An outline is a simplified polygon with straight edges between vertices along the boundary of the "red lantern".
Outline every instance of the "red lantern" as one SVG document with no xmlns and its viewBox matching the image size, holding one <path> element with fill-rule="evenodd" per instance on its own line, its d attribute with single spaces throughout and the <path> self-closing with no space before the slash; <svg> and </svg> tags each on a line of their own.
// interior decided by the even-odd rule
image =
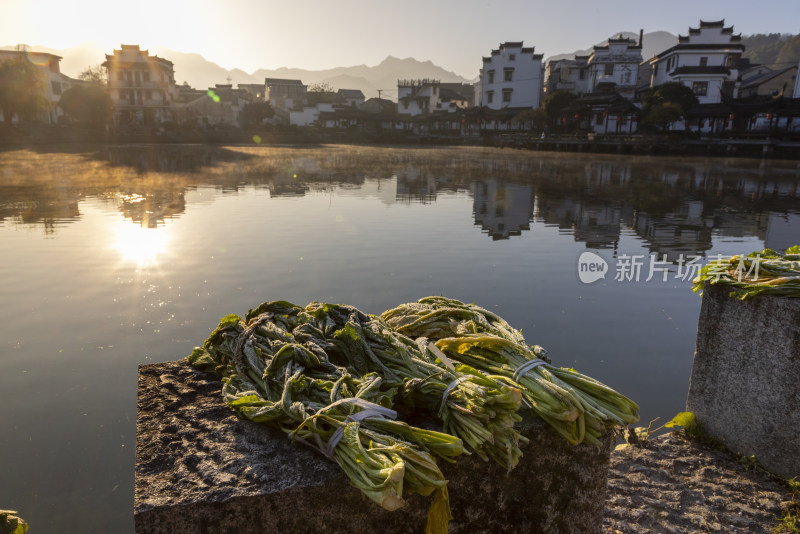
<svg viewBox="0 0 800 534">
<path fill-rule="evenodd" d="M 566 124 L 567 120 L 566 117 L 563 117 L 562 119 L 562 123 L 565 124 Z"/>
<path fill-rule="evenodd" d="M 576 120 L 579 119 L 579 114 L 576 113 L 574 116 L 574 117 Z"/>
<path fill-rule="evenodd" d="M 767 114 L 766 117 L 767 120 L 772 120 L 772 114 Z"/>
<path fill-rule="evenodd" d="M 733 115 L 735 114 L 730 114 L 729 116 L 729 120 L 732 121 L 733 121 L 735 116 Z"/>
</svg>

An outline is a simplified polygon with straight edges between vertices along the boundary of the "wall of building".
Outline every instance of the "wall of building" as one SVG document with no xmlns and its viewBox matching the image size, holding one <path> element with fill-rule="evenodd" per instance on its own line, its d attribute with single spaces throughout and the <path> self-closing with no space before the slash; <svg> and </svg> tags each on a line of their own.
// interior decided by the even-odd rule
<svg viewBox="0 0 800 534">
<path fill-rule="evenodd" d="M 497 50 L 493 50 L 491 56 L 484 58 L 481 74 L 482 93 L 481 98 L 481 105 L 493 109 L 500 109 L 508 107 L 519 107 L 538 108 L 541 104 L 544 75 L 541 56 L 533 54 L 533 49 L 526 49 L 532 51 L 523 53 L 521 46 L 508 46 L 504 44 Z M 507 69 L 511 69 L 511 81 L 507 80 L 505 74 Z M 508 96 L 504 98 L 504 90 Z"/>
</svg>

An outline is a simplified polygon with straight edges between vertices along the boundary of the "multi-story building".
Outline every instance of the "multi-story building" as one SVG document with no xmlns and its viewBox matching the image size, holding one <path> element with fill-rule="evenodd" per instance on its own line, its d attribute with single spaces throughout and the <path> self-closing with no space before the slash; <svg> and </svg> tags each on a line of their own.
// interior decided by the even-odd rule
<svg viewBox="0 0 800 534">
<path fill-rule="evenodd" d="M 667 82 L 679 82 L 693 89 L 701 104 L 710 104 L 721 103 L 722 95 L 737 98 L 736 82 L 739 74 L 738 69 L 739 61 L 745 48 L 741 41 L 741 35 L 733 35 L 733 27 L 724 27 L 724 20 L 713 22 L 700 21 L 698 28 L 689 28 L 688 36 L 679 36 L 677 44 L 649 60 L 651 75 L 650 87 L 654 87 Z"/>
<path fill-rule="evenodd" d="M 535 47 L 523 48 L 523 41 L 519 42 L 507 42 L 500 44 L 498 49 L 493 49 L 489 57 L 484 57 L 480 75 L 481 81 L 481 101 L 480 105 L 491 109 L 514 108 L 540 108 L 543 89 L 544 71 L 542 63 L 543 54 L 535 54 Z"/>
<path fill-rule="evenodd" d="M 307 85 L 303 84 L 301 80 L 270 78 L 265 78 L 265 96 L 264 100 L 269 101 L 273 108 L 284 110 L 289 110 L 298 107 L 302 107 L 307 91 Z"/>
<path fill-rule="evenodd" d="M 643 32 L 640 31 L 640 36 L 638 44 L 634 39 L 625 38 L 621 34 L 614 38 L 609 38 L 605 44 L 593 47 L 593 53 L 587 58 L 586 68 L 588 72 L 586 79 L 588 83 L 587 93 L 602 92 L 615 92 L 629 100 L 633 100 L 637 85 L 639 64 L 642 62 L 641 43 Z"/>
<path fill-rule="evenodd" d="M 556 91 L 569 91 L 580 96 L 589 91 L 589 87 L 587 71 L 587 63 L 590 56 L 586 55 L 576 55 L 574 59 L 566 59 L 550 61 L 547 65 L 547 77 L 546 88 L 548 95 Z"/>
<path fill-rule="evenodd" d="M 439 80 L 425 79 L 417 80 L 398 80 L 398 113 L 413 116 L 431 112 L 435 110 L 440 102 L 440 84 Z"/>
<path fill-rule="evenodd" d="M 114 108 L 113 120 L 116 125 L 143 125 L 154 126 L 167 121 L 174 121 L 175 102 L 177 98 L 177 89 L 175 83 L 173 63 L 166 59 L 150 55 L 147 50 L 141 50 L 139 45 L 122 45 L 119 50 L 114 50 L 112 55 L 106 55 L 106 61 L 101 65 L 107 69 L 109 94 Z"/>
<path fill-rule="evenodd" d="M 63 78 L 60 69 L 61 57 L 53 54 L 41 52 L 34 52 L 23 49 L 21 50 L 0 50 L 0 62 L 11 61 L 27 61 L 35 66 L 39 79 L 39 85 L 47 104 L 47 109 L 41 113 L 40 120 L 48 124 L 55 124 L 61 114 L 58 104 L 62 93 L 65 89 L 62 85 Z M 6 120 L 11 121 L 14 117 L 4 117 L 0 109 L 0 121 Z"/>
</svg>

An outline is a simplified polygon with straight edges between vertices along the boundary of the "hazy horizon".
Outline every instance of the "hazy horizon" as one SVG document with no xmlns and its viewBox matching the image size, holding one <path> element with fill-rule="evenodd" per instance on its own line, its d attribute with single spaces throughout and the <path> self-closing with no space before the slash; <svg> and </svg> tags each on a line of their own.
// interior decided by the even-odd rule
<svg viewBox="0 0 800 534">
<path fill-rule="evenodd" d="M 504 41 L 522 41 L 547 57 L 585 49 L 620 32 L 661 31 L 684 35 L 701 20 L 724 20 L 741 34 L 800 32 L 800 3 L 795 0 L 776 0 L 764 5 L 713 0 L 700 3 L 683 0 L 672 1 L 666 11 L 662 2 L 645 1 L 634 3 L 610 0 L 600 4 L 586 0 L 578 0 L 553 7 L 546 2 L 516 0 L 490 4 L 474 0 L 428 3 L 412 0 L 399 4 L 377 4 L 363 0 L 335 4 L 310 0 L 301 6 L 246 0 L 229 3 L 224 11 L 208 1 L 166 3 L 143 0 L 133 9 L 109 9 L 108 3 L 92 0 L 67 4 L 50 0 L 34 0 L 24 3 L 0 0 L 0 7 L 5 15 L 0 22 L 0 34 L 6 46 L 18 43 L 63 50 L 87 43 L 95 43 L 109 53 L 122 44 L 139 44 L 145 49 L 165 48 L 184 53 L 196 53 L 226 69 L 240 69 L 248 73 L 261 69 L 291 68 L 317 70 L 346 66 L 377 65 L 388 56 L 426 60 L 468 79 L 476 77 L 482 58 Z"/>
</svg>

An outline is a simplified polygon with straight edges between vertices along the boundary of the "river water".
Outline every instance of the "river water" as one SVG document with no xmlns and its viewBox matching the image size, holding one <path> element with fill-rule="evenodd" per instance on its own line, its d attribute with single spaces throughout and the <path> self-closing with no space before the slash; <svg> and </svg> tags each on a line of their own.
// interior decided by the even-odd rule
<svg viewBox="0 0 800 534">
<path fill-rule="evenodd" d="M 428 295 L 443 295 L 489 307 L 522 331 L 529 343 L 545 346 L 555 364 L 573 367 L 618 389 L 640 403 L 643 423 L 660 416 L 663 423 L 685 407 L 701 298 L 691 291 L 692 270 L 716 256 L 787 247 L 800 242 L 800 165 L 796 162 L 725 159 L 642 158 L 513 151 L 481 148 L 223 147 L 169 145 L 0 151 L 0 508 L 18 510 L 36 532 L 132 532 L 137 365 L 180 359 L 200 345 L 224 314 L 243 313 L 265 300 L 285 299 L 302 305 L 317 300 L 352 304 L 371 314 Z"/>
</svg>

